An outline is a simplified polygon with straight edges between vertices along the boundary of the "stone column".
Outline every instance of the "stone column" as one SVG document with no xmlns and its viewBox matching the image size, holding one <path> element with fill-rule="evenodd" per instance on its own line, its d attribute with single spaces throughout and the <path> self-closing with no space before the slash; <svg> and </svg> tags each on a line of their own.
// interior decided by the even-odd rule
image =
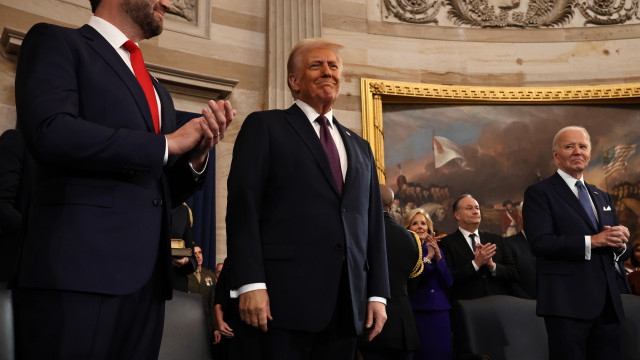
<svg viewBox="0 0 640 360">
<path fill-rule="evenodd" d="M 294 45 L 301 40 L 306 38 L 321 37 L 321 11 L 320 0 L 268 0 L 268 27 L 267 31 L 268 37 L 267 45 L 268 57 L 267 69 L 268 75 L 268 88 L 266 94 L 266 109 L 287 108 L 294 102 L 287 84 L 287 61 L 289 53 Z"/>
</svg>

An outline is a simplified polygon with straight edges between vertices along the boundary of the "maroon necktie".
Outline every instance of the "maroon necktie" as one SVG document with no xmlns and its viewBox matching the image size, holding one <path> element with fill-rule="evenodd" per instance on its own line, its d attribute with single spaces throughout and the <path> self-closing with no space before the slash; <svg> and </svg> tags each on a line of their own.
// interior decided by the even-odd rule
<svg viewBox="0 0 640 360">
<path fill-rule="evenodd" d="M 159 113 L 154 88 L 147 70 L 145 66 L 141 52 L 138 46 L 133 41 L 129 40 L 124 43 L 125 48 L 130 54 L 131 63 L 134 73 L 144 92 L 150 108 L 156 134 L 159 133 Z"/>
<path fill-rule="evenodd" d="M 328 128 L 328 119 L 324 116 L 319 116 L 316 120 L 320 125 L 320 140 L 323 146 L 328 157 L 332 172 L 338 188 L 340 194 L 342 194 L 343 180 L 339 154 L 336 146 L 334 141 Z"/>
</svg>

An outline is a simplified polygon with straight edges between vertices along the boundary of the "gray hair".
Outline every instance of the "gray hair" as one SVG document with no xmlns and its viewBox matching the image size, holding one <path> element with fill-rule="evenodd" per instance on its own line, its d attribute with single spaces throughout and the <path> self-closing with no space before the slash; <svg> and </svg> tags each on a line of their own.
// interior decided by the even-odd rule
<svg viewBox="0 0 640 360">
<path fill-rule="evenodd" d="M 591 149 L 591 145 L 590 136 L 588 132 L 585 127 L 574 125 L 571 126 L 567 126 L 559 130 L 555 135 L 553 139 L 552 146 L 552 150 L 555 151 L 557 150 L 559 136 L 564 132 L 571 130 L 578 130 L 582 131 L 585 135 L 589 146 Z"/>
</svg>

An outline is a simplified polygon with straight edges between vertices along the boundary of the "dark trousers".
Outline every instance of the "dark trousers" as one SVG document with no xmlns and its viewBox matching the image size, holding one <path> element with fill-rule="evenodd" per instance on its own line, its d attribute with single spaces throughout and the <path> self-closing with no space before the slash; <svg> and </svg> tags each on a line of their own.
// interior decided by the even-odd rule
<svg viewBox="0 0 640 360">
<path fill-rule="evenodd" d="M 14 289 L 14 309 L 16 328 L 16 354 L 18 359 L 90 359 L 94 360 L 107 359 L 157 359 L 161 343 L 164 320 L 164 299 L 154 293 L 152 284 L 148 284 L 131 295 L 118 296 L 65 291 L 25 289 Z"/>
<path fill-rule="evenodd" d="M 356 348 L 356 334 L 350 296 L 348 277 L 346 266 L 343 266 L 339 292 L 335 310 L 328 326 L 322 332 L 308 332 L 277 328 L 269 325 L 266 333 L 241 322 L 240 338 L 233 339 L 244 346 L 234 346 L 235 350 L 230 350 L 231 359 L 253 360 L 257 359 L 246 355 L 256 356 L 256 350 L 261 353 L 261 359 L 268 360 L 354 360 Z M 244 354 L 238 354 L 239 350 Z"/>
<path fill-rule="evenodd" d="M 605 305 L 601 314 L 594 319 L 588 320 L 576 319 L 561 317 L 544 317 L 548 338 L 550 360 L 616 360 L 621 359 L 621 345 L 620 341 L 621 331 L 621 325 L 616 315 L 608 293 L 607 293 Z"/>
</svg>

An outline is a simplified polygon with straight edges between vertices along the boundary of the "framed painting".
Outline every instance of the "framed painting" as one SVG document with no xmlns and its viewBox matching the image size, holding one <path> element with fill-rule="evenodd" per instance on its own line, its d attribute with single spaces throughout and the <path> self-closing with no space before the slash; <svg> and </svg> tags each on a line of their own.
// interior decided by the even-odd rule
<svg viewBox="0 0 640 360">
<path fill-rule="evenodd" d="M 620 222 L 631 229 L 632 238 L 640 238 L 640 155 L 635 151 L 640 139 L 640 83 L 590 86 L 546 87 L 492 87 L 458 86 L 399 82 L 371 79 L 361 79 L 363 136 L 370 142 L 377 164 L 380 181 L 388 184 L 395 192 L 394 212 L 398 218 L 409 209 L 420 206 L 430 214 L 437 232 L 451 233 L 458 228 L 450 206 L 459 195 L 469 192 L 480 202 L 483 217 L 481 229 L 507 237 L 521 229 L 520 209 L 525 189 L 530 185 L 552 175 L 557 169 L 552 157 L 552 140 L 558 130 L 569 125 L 584 126 L 590 134 L 592 146 L 591 159 L 584 180 L 610 193 L 613 197 Z"/>
</svg>

